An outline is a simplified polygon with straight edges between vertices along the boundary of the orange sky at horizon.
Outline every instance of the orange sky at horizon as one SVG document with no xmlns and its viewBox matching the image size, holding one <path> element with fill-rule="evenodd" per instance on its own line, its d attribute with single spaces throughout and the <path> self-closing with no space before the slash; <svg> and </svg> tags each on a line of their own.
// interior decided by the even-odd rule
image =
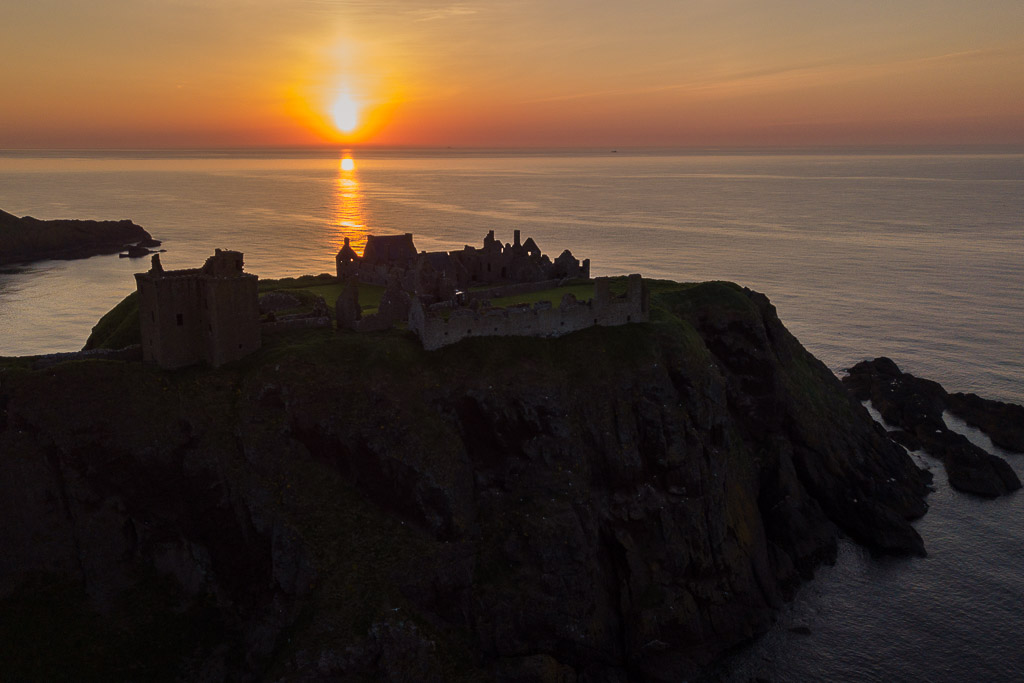
<svg viewBox="0 0 1024 683">
<path fill-rule="evenodd" d="M 995 0 L 982 4 L 953 0 L 847 3 L 781 0 L 770 7 L 755 0 L 606 2 L 602 0 L 467 2 L 430 6 L 410 0 L 144 0 L 39 0 L 0 6 L 0 25 L 7 27 L 0 72 L 0 148 L 130 148 L 360 145 L 401 146 L 724 146 L 1024 144 L 1024 2 Z"/>
</svg>

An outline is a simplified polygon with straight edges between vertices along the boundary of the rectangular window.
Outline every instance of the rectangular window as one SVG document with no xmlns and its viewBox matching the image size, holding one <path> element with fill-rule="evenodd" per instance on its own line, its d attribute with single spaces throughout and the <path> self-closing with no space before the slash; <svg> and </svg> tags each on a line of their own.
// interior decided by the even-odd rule
<svg viewBox="0 0 1024 683">
<path fill-rule="evenodd" d="M 178 313 L 177 315 L 176 313 L 176 320 L 177 326 L 183 326 L 183 315 L 182 313 Z"/>
</svg>

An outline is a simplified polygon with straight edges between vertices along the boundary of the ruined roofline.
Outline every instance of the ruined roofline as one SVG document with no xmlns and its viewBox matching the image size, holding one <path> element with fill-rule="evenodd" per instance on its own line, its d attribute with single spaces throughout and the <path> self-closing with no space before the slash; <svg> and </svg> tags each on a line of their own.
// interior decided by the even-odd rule
<svg viewBox="0 0 1024 683">
<path fill-rule="evenodd" d="M 242 252 L 217 249 L 201 268 L 164 271 L 157 255 L 153 257 L 150 271 L 135 274 L 138 295 L 140 328 L 144 360 L 171 369 L 204 362 L 216 367 L 240 358 L 260 348 L 261 338 L 258 304 L 258 275 L 243 272 L 243 256 Z"/>
<path fill-rule="evenodd" d="M 173 279 L 193 278 L 216 279 L 259 278 L 257 274 L 244 272 L 233 274 L 219 274 L 206 272 L 201 268 L 194 268 L 192 269 L 184 269 L 156 272 L 152 272 L 136 273 L 134 277 L 138 278 L 142 277 L 148 280 Z"/>
<path fill-rule="evenodd" d="M 164 279 L 200 278 L 207 279 L 230 279 L 242 277 L 259 278 L 254 274 L 244 272 L 242 262 L 243 256 L 242 252 L 231 250 L 224 250 L 216 248 L 213 256 L 207 258 L 203 267 L 172 270 L 164 270 L 158 254 L 152 256 L 150 270 L 144 273 L 135 273 L 136 279 L 142 278 L 148 281 L 154 281 Z M 225 271 L 222 266 L 231 260 L 238 269 Z"/>
<path fill-rule="evenodd" d="M 556 259 L 543 254 L 531 237 L 523 240 L 520 230 L 513 231 L 513 243 L 504 244 L 494 238 L 494 230 L 489 230 L 481 247 L 465 245 L 461 249 L 415 250 L 412 234 L 385 236 L 368 235 L 362 258 L 355 254 L 349 238 L 335 256 L 337 278 L 343 280 L 354 278 L 367 284 L 387 285 L 393 277 L 404 291 L 440 300 L 451 299 L 457 290 L 465 290 L 476 285 L 516 284 L 577 277 L 590 278 L 590 259 L 578 260 L 567 248 Z"/>
<path fill-rule="evenodd" d="M 201 268 L 192 268 L 190 269 L 183 269 L 163 271 L 158 271 L 154 272 L 153 270 L 147 272 L 134 274 L 136 278 L 144 278 L 152 280 L 161 279 L 195 277 L 203 274 Z"/>
<path fill-rule="evenodd" d="M 515 229 L 513 233 L 513 242 L 506 243 L 494 237 L 495 230 L 490 230 L 483 241 L 484 246 L 477 246 L 465 244 L 459 249 L 432 251 L 414 249 L 416 255 L 444 254 L 450 256 L 460 255 L 468 251 L 473 252 L 482 252 L 488 244 L 493 244 L 504 250 L 511 248 L 542 252 L 532 237 L 527 237 L 524 242 L 521 237 L 521 230 Z M 338 257 L 347 249 L 356 259 L 364 259 L 366 250 L 371 241 L 387 245 L 388 243 L 397 244 L 408 238 L 413 246 L 414 233 L 406 232 L 407 233 L 376 235 L 378 234 L 367 234 L 362 254 L 356 252 L 352 246 L 349 237 L 345 237 L 343 246 L 339 250 Z"/>
</svg>

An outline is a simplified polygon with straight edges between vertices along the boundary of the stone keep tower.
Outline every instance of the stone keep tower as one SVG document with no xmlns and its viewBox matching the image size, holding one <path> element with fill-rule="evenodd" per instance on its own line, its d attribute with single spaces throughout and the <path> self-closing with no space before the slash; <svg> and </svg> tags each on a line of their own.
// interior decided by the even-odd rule
<svg viewBox="0 0 1024 683">
<path fill-rule="evenodd" d="M 151 271 L 136 274 L 139 302 L 139 311 L 144 361 L 156 363 L 164 368 L 177 368 L 201 362 L 216 367 L 245 356 L 259 348 L 261 343 L 258 305 L 257 276 L 243 272 L 243 256 L 241 252 L 217 249 L 202 268 L 164 271 L 157 255 L 153 255 Z"/>
</svg>

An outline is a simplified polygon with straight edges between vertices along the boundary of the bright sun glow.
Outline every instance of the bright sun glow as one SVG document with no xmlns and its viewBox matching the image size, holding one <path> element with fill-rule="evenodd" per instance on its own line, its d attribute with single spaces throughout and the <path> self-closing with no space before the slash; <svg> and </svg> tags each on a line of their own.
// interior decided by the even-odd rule
<svg viewBox="0 0 1024 683">
<path fill-rule="evenodd" d="M 342 159 L 340 164 L 341 170 L 346 171 L 353 171 L 355 167 L 354 160 L 351 158 L 347 157 Z"/>
<path fill-rule="evenodd" d="M 359 121 L 359 108 L 357 103 L 347 90 L 343 90 L 334 101 L 331 111 L 332 117 L 335 124 L 340 131 L 344 133 L 351 133 L 358 127 Z"/>
</svg>

